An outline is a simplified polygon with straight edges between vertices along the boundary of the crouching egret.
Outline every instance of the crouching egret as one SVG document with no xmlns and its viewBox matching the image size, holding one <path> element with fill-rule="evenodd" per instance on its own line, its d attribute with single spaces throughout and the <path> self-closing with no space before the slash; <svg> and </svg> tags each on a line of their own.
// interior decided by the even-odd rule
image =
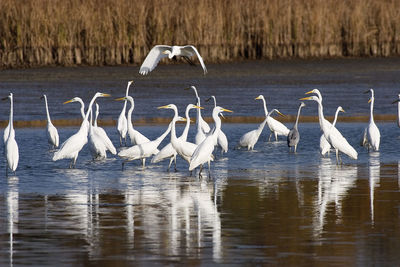
<svg viewBox="0 0 400 267">
<path fill-rule="evenodd" d="M 295 124 L 294 125 L 292 129 L 290 131 L 287 137 L 287 143 L 289 148 L 289 152 L 291 151 L 291 147 L 294 147 L 294 153 L 296 153 L 297 146 L 299 142 L 300 138 L 300 134 L 298 130 L 298 123 L 300 115 L 301 109 L 301 108 L 307 106 L 303 103 L 305 102 L 301 102 L 299 106 Z"/>
<path fill-rule="evenodd" d="M 367 146 L 369 152 L 370 147 L 375 151 L 379 151 L 380 139 L 380 132 L 374 121 L 373 113 L 374 103 L 374 91 L 375 90 L 371 89 L 363 93 L 367 93 L 371 92 L 371 97 L 368 102 L 369 104 L 370 102 L 370 117 L 368 125 L 365 129 L 364 132 L 363 139 L 361 145 L 363 146 Z"/>
<path fill-rule="evenodd" d="M 267 122 L 266 122 L 271 132 L 268 140 L 269 142 L 273 133 L 277 142 L 278 140 L 278 135 L 287 137 L 287 134 L 288 136 L 290 130 L 283 124 L 270 116 L 268 116 Z M 261 99 L 263 102 L 264 112 L 266 117 L 267 117 L 268 111 L 265 99 L 263 95 L 259 95 L 256 99 Z"/>
<path fill-rule="evenodd" d="M 194 151 L 190 161 L 189 171 L 191 171 L 200 165 L 201 165 L 199 173 L 199 177 L 201 177 L 202 165 L 206 162 L 208 162 L 209 176 L 210 178 L 210 166 L 211 156 L 215 146 L 221 126 L 221 120 L 218 115 L 222 112 L 234 112 L 232 111 L 218 106 L 213 109 L 212 117 L 215 123 L 215 128 L 213 133 L 208 135 L 204 141 L 200 144 L 198 146 L 195 151 Z"/>
<path fill-rule="evenodd" d="M 140 68 L 139 73 L 143 75 L 147 75 L 150 72 L 155 69 L 161 59 L 167 57 L 170 59 L 178 57 L 183 57 L 186 61 L 192 65 L 194 64 L 189 57 L 197 56 L 202 67 L 205 75 L 208 72 L 202 58 L 199 53 L 197 49 L 193 45 L 179 46 L 156 45 L 149 52 Z"/>
<path fill-rule="evenodd" d="M 9 100 L 10 98 L 10 104 L 9 123 L 10 127 L 9 127 L 7 139 L 5 145 L 5 151 L 7 163 L 6 171 L 6 175 L 8 175 L 8 169 L 15 173 L 16 170 L 18 166 L 19 158 L 19 154 L 18 145 L 15 139 L 15 131 L 13 127 L 13 95 L 11 92 L 8 97 Z"/>
<path fill-rule="evenodd" d="M 327 140 L 326 139 L 323 133 L 320 138 L 320 152 L 322 156 L 325 156 L 325 154 L 330 152 L 331 146 Z M 334 128 L 337 121 L 339 111 L 340 112 L 345 112 L 345 111 L 340 105 L 336 110 L 334 118 L 332 125 Z"/>
<path fill-rule="evenodd" d="M 48 106 L 47 96 L 45 94 L 40 98 L 45 100 L 46 113 L 47 117 L 47 136 L 49 145 L 53 148 L 51 149 L 53 149 L 59 146 L 59 137 L 58 132 L 56 128 L 52 123 L 50 117 Z"/>
</svg>

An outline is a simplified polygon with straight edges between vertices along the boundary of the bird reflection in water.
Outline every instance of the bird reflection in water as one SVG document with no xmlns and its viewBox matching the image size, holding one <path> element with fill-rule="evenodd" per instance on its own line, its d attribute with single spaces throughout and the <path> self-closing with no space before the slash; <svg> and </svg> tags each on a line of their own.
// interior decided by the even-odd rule
<svg viewBox="0 0 400 267">
<path fill-rule="evenodd" d="M 380 153 L 378 152 L 372 152 L 370 153 L 369 162 L 369 177 L 370 197 L 370 208 L 371 224 L 374 225 L 374 219 L 375 221 L 374 214 L 374 189 L 379 186 L 380 176 Z"/>
<path fill-rule="evenodd" d="M 19 210 L 19 180 L 17 176 L 9 176 L 8 179 L 7 203 L 7 210 L 8 208 L 7 217 L 8 221 L 9 243 L 9 266 L 13 266 L 14 242 L 14 234 L 18 233 Z"/>
</svg>

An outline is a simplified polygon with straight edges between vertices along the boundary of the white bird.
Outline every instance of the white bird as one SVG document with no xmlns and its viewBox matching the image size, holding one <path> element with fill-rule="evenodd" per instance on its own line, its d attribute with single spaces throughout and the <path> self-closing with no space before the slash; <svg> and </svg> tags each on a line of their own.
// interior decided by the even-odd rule
<svg viewBox="0 0 400 267">
<path fill-rule="evenodd" d="M 325 156 L 325 154 L 330 152 L 331 146 L 327 140 L 326 139 L 323 133 L 320 138 L 320 152 L 322 156 Z M 340 112 L 345 112 L 345 111 L 340 105 L 336 110 L 334 118 L 332 125 L 334 128 L 337 121 L 339 111 Z"/>
<path fill-rule="evenodd" d="M 99 160 L 104 159 L 107 157 L 106 152 L 107 149 L 104 142 L 102 141 L 100 136 L 95 132 L 93 124 L 93 118 L 92 120 L 93 115 L 91 110 L 90 115 L 90 119 L 89 128 L 88 139 L 89 147 L 92 157 L 93 160 Z"/>
<path fill-rule="evenodd" d="M 259 126 L 258 128 L 249 132 L 248 132 L 241 137 L 239 141 L 238 147 L 247 147 L 248 150 L 253 150 L 255 145 L 256 144 L 263 129 L 266 123 L 268 118 L 272 113 L 276 111 L 278 114 L 283 115 L 277 109 L 273 109 L 268 113 L 266 118 L 264 120 Z"/>
<path fill-rule="evenodd" d="M 294 147 L 294 153 L 296 153 L 297 146 L 300 140 L 300 134 L 298 130 L 298 123 L 300 115 L 301 109 L 301 108 L 307 106 L 303 103 L 305 102 L 301 102 L 299 106 L 295 124 L 294 125 L 292 129 L 290 131 L 287 137 L 287 143 L 289 148 L 289 152 L 291 151 L 291 147 Z"/>
<path fill-rule="evenodd" d="M 95 94 L 90 102 L 89 106 L 78 132 L 73 135 L 66 140 L 61 146 L 59 150 L 55 152 L 52 160 L 55 161 L 62 159 L 71 159 L 70 168 L 75 167 L 77 157 L 83 146 L 87 143 L 88 139 L 89 124 L 88 117 L 92 109 L 93 104 L 97 97 L 106 97 L 110 96 L 109 94 L 99 93 L 99 92 Z"/>
<path fill-rule="evenodd" d="M 206 136 L 205 134 L 210 132 L 210 128 L 208 124 L 204 120 L 201 115 L 201 111 L 199 108 L 197 111 L 196 124 L 197 131 L 196 129 L 195 144 L 197 145 L 201 143 L 205 138 Z M 196 105 L 199 107 L 201 107 L 200 98 L 197 92 L 197 90 L 195 86 L 190 86 L 189 88 L 185 88 L 186 90 L 191 89 L 193 89 L 195 93 L 197 102 Z"/>
<path fill-rule="evenodd" d="M 11 122 L 9 121 L 5 129 L 4 128 L 3 137 L 3 141 L 4 145 L 5 145 L 9 135 L 10 126 Z M 8 95 L 7 97 L 2 98 L 2 100 L 7 100 L 9 99 Z"/>
<path fill-rule="evenodd" d="M 5 145 L 5 151 L 7 163 L 6 172 L 7 176 L 8 174 L 8 169 L 15 173 L 16 170 L 18 166 L 19 158 L 19 152 L 17 143 L 15 139 L 15 131 L 13 127 L 13 95 L 11 92 L 8 97 L 10 100 L 10 104 L 9 123 L 10 127 L 9 128 L 9 132 Z"/>
<path fill-rule="evenodd" d="M 270 116 L 269 116 L 267 120 L 267 124 L 271 132 L 268 141 L 270 141 L 272 134 L 274 134 L 276 142 L 278 139 L 278 135 L 281 135 L 287 137 L 287 134 L 288 136 L 290 130 L 283 124 Z M 259 95 L 256 99 L 261 99 L 263 102 L 264 110 L 266 118 L 268 113 L 268 112 L 265 99 L 263 95 Z"/>
<path fill-rule="evenodd" d="M 80 112 L 83 120 L 85 117 L 85 110 L 84 112 L 85 105 L 83 101 L 80 97 L 75 97 L 69 100 L 64 102 L 63 104 L 65 104 L 75 102 L 79 102 L 81 106 L 80 108 Z"/>
<path fill-rule="evenodd" d="M 358 154 L 355 150 L 347 141 L 337 129 L 328 121 L 324 118 L 322 102 L 320 98 L 315 96 L 307 97 L 299 99 L 301 100 L 312 100 L 318 102 L 318 111 L 319 121 L 320 127 L 323 132 L 325 137 L 330 144 L 335 148 L 336 153 L 336 157 L 337 165 L 339 162 L 339 151 L 347 155 L 353 159 L 357 159 Z M 305 94 L 315 93 L 320 95 L 318 88 L 313 90 L 308 92 Z"/>
<path fill-rule="evenodd" d="M 210 177 L 210 166 L 211 156 L 220 130 L 221 124 L 221 119 L 219 118 L 219 114 L 224 111 L 228 112 L 232 112 L 231 110 L 225 109 L 217 105 L 213 110 L 212 116 L 214 120 L 215 124 L 215 128 L 213 133 L 207 136 L 205 140 L 197 147 L 193 154 L 190 162 L 189 171 L 191 171 L 200 165 L 201 165 L 199 175 L 201 178 L 202 165 L 206 162 L 208 162 L 209 175 Z"/>
<path fill-rule="evenodd" d="M 202 67 L 205 75 L 208 72 L 202 58 L 199 53 L 197 49 L 193 45 L 179 46 L 156 45 L 149 52 L 140 68 L 139 73 L 143 75 L 147 75 L 150 72 L 155 69 L 161 59 L 167 57 L 171 59 L 178 56 L 183 57 L 186 61 L 192 65 L 194 64 L 189 57 L 197 56 Z"/>
<path fill-rule="evenodd" d="M 52 149 L 57 148 L 59 145 L 59 137 L 58 132 L 56 128 L 52 123 L 50 117 L 50 115 L 48 107 L 47 96 L 44 94 L 41 98 L 45 100 L 45 104 L 47 117 L 47 132 L 48 142 Z"/>
<path fill-rule="evenodd" d="M 126 114 L 125 116 L 126 110 L 127 100 L 125 100 L 124 103 L 123 108 L 118 118 L 117 126 L 117 130 L 119 134 L 120 140 L 120 146 L 122 146 L 122 141 L 123 139 L 126 146 L 126 136 L 128 128 Z M 129 92 L 130 85 L 134 82 L 133 81 L 129 81 L 127 85 L 126 92 L 125 96 L 128 96 Z"/>
<path fill-rule="evenodd" d="M 218 136 L 217 140 L 217 144 L 221 147 L 221 154 L 229 152 L 228 151 L 228 140 L 225 134 L 221 129 Z M 214 107 L 216 107 L 216 100 L 215 96 L 212 95 L 209 99 L 205 100 L 208 101 L 212 98 L 214 101 Z"/>
<path fill-rule="evenodd" d="M 97 102 L 95 103 L 96 107 L 96 110 L 95 117 L 93 125 L 93 128 L 96 133 L 104 144 L 106 148 L 106 150 L 110 151 L 113 155 L 116 155 L 117 152 L 115 147 L 105 131 L 102 127 L 98 126 L 97 121 L 97 120 L 99 113 L 99 106 Z"/>
<path fill-rule="evenodd" d="M 194 108 L 198 107 L 192 104 L 187 105 L 185 114 L 186 120 L 186 124 L 184 130 L 179 138 L 176 137 L 175 123 L 172 124 L 171 131 L 171 142 L 169 143 L 156 154 L 152 159 L 151 163 L 156 163 L 168 158 L 170 159 L 169 165 L 167 170 L 168 172 L 173 161 L 175 166 L 175 171 L 177 171 L 176 166 L 176 160 L 177 152 L 174 147 L 177 147 L 180 152 L 180 156 L 184 158 L 185 160 L 189 162 L 191 156 L 197 146 L 193 143 L 187 142 L 187 138 L 190 125 L 189 111 Z M 172 104 L 160 107 L 161 108 L 169 108 L 175 110 L 175 117 L 178 117 L 178 112 L 176 106 Z M 192 151 L 185 154 L 182 150 L 185 151 L 189 150 L 193 147 Z M 175 146 L 171 143 L 175 142 Z M 189 153 L 190 155 L 185 156 Z"/>
<path fill-rule="evenodd" d="M 373 113 L 374 103 L 374 91 L 375 90 L 371 89 L 363 93 L 367 93 L 371 92 L 371 97 L 368 102 L 369 104 L 370 102 L 370 117 L 368 126 L 365 129 L 363 137 L 362 146 L 367 146 L 368 150 L 368 152 L 371 147 L 374 151 L 378 151 L 379 150 L 380 142 L 380 132 L 374 121 Z"/>
<path fill-rule="evenodd" d="M 400 94 L 398 95 L 398 99 L 391 103 L 393 104 L 397 103 L 398 108 L 398 112 L 397 123 L 398 127 L 400 127 Z"/>
</svg>

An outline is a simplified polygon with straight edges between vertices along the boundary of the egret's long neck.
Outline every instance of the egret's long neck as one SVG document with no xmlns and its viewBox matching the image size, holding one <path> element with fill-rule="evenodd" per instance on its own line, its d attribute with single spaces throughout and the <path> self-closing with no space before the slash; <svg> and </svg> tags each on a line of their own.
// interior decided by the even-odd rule
<svg viewBox="0 0 400 267">
<path fill-rule="evenodd" d="M 49 123 L 51 122 L 48 106 L 47 98 L 48 97 L 44 96 L 46 111 L 48 124 Z"/>
<path fill-rule="evenodd" d="M 298 123 L 299 119 L 302 106 L 299 106 L 298 113 L 297 114 L 296 121 L 294 127 L 296 130 L 298 127 Z"/>
<path fill-rule="evenodd" d="M 129 100 L 131 105 L 130 109 L 128 111 L 127 118 L 128 128 L 133 129 L 132 120 L 132 115 L 134 108 L 134 102 L 130 100 Z"/>
<path fill-rule="evenodd" d="M 202 121 L 201 110 L 199 109 L 197 109 L 197 112 L 196 125 L 198 129 L 201 127 L 201 119 Z M 197 106 L 201 107 L 200 98 L 197 96 Z M 195 90 L 196 94 L 197 95 L 197 93 Z"/>
<path fill-rule="evenodd" d="M 337 121 L 338 116 L 340 109 L 338 108 L 335 113 L 335 116 L 332 124 L 334 127 Z"/>
<path fill-rule="evenodd" d="M 190 108 L 187 108 L 185 113 L 186 121 L 187 119 L 185 127 L 180 137 L 182 140 L 186 141 L 187 139 L 188 134 L 190 126 L 190 119 L 189 114 Z"/>
<path fill-rule="evenodd" d="M 400 127 L 400 100 L 398 103 L 398 117 L 397 124 L 398 122 L 398 127 Z"/>
<path fill-rule="evenodd" d="M 127 104 L 127 100 L 125 99 L 123 108 L 121 112 L 122 113 L 120 114 L 125 113 Z M 129 92 L 129 90 L 131 83 L 128 83 L 126 90 L 126 97 L 128 96 Z"/>
<path fill-rule="evenodd" d="M 175 116 L 174 117 L 171 123 L 171 143 L 175 143 L 177 141 L 176 130 L 175 125 L 178 118 L 179 117 Z"/>
<path fill-rule="evenodd" d="M 10 129 L 9 133 L 11 134 L 11 133 L 13 129 L 13 97 L 11 97 L 10 100 L 10 108 L 9 121 Z"/>
<path fill-rule="evenodd" d="M 213 111 L 213 115 L 212 116 L 214 120 L 215 124 L 215 129 L 213 133 L 213 135 L 216 139 L 219 134 L 221 127 L 221 120 L 218 115 L 218 111 Z"/>
<path fill-rule="evenodd" d="M 172 121 L 169 125 L 169 126 L 165 132 L 159 137 L 155 140 L 152 142 L 155 142 L 157 147 L 158 147 L 158 146 L 164 139 L 169 133 L 171 130 L 173 122 Z"/>
<path fill-rule="evenodd" d="M 100 106 L 96 105 L 96 110 L 94 122 L 94 126 L 97 127 L 97 120 L 99 113 L 99 107 Z"/>
<path fill-rule="evenodd" d="M 262 97 L 263 104 L 265 115 L 266 117 L 268 114 L 268 112 L 265 99 L 263 98 Z"/>
<path fill-rule="evenodd" d="M 215 96 L 212 96 L 212 97 L 214 101 L 214 109 L 217 105 L 216 104 L 216 100 Z"/>
<path fill-rule="evenodd" d="M 85 119 L 85 110 L 84 112 L 85 107 L 84 103 L 81 99 L 77 101 L 81 104 L 81 110 L 80 108 L 82 119 Z"/>
<path fill-rule="evenodd" d="M 374 96 L 371 97 L 370 110 L 370 122 L 374 122 L 373 112 L 374 106 Z"/>
<path fill-rule="evenodd" d="M 318 102 L 317 100 L 318 106 L 318 113 L 320 128 L 323 129 L 325 120 L 323 112 L 323 107 L 320 99 Z"/>
<path fill-rule="evenodd" d="M 86 120 L 87 122 L 88 118 L 88 117 L 91 111 L 92 111 L 92 107 L 95 100 L 96 100 L 97 96 L 95 95 L 92 99 L 89 104 L 88 109 L 85 115 L 84 120 L 84 121 Z"/>
<path fill-rule="evenodd" d="M 257 129 L 257 134 L 260 135 L 263 129 L 264 128 L 267 121 L 267 117 L 268 118 L 267 116 L 262 123 L 261 123 Z"/>
</svg>

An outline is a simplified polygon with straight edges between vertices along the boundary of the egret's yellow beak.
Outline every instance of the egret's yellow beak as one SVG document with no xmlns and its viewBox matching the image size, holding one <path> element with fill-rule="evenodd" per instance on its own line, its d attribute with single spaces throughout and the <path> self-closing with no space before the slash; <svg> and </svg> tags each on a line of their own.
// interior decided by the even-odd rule
<svg viewBox="0 0 400 267">
<path fill-rule="evenodd" d="M 73 102 L 73 99 L 66 101 L 62 104 L 65 104 Z"/>
<path fill-rule="evenodd" d="M 222 108 L 222 111 L 228 112 L 232 112 L 230 113 L 234 112 L 231 110 L 227 110 L 229 109 Z"/>
<path fill-rule="evenodd" d="M 105 97 L 111 97 L 111 95 L 106 93 L 102 93 L 102 96 Z"/>
<path fill-rule="evenodd" d="M 261 97 L 259 96 L 254 99 L 257 100 L 261 99 Z"/>
<path fill-rule="evenodd" d="M 345 113 L 345 110 L 343 109 L 340 110 Z"/>
<path fill-rule="evenodd" d="M 308 94 L 313 93 L 313 90 L 309 91 L 304 94 Z"/>
<path fill-rule="evenodd" d="M 122 98 L 113 99 L 116 101 L 120 101 L 128 99 L 125 97 L 120 97 Z"/>
<path fill-rule="evenodd" d="M 366 94 L 370 92 L 370 91 L 371 90 L 368 90 L 362 93 Z"/>
<path fill-rule="evenodd" d="M 282 116 L 285 117 L 285 115 L 280 112 L 276 110 L 277 113 Z"/>
<path fill-rule="evenodd" d="M 221 113 L 220 112 L 220 116 L 224 119 L 225 119 L 224 115 Z"/>
<path fill-rule="evenodd" d="M 200 109 L 204 109 L 205 108 L 195 105 L 194 104 L 194 108 Z"/>
<path fill-rule="evenodd" d="M 310 97 L 305 97 L 303 98 L 298 99 L 300 100 L 309 100 L 312 98 Z M 309 93 L 308 91 L 306 94 Z"/>
<path fill-rule="evenodd" d="M 156 108 L 158 109 L 165 109 L 169 108 L 169 105 L 166 105 L 162 106 Z"/>
<path fill-rule="evenodd" d="M 372 100 L 372 99 L 371 97 L 368 102 L 369 104 Z"/>
</svg>

